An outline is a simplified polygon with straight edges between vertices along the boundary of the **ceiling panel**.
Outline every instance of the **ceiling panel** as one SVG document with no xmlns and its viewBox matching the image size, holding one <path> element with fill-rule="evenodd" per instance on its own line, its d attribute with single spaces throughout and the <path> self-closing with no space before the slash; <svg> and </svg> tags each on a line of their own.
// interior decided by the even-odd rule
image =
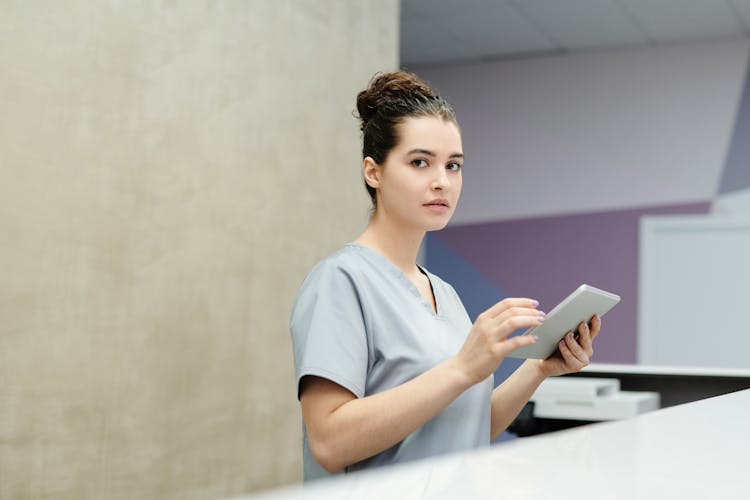
<svg viewBox="0 0 750 500">
<path fill-rule="evenodd" d="M 433 20 L 418 16 L 407 16 L 402 13 L 402 17 L 400 29 L 401 59 L 401 65 L 408 66 L 415 64 L 431 64 L 465 60 L 475 60 L 480 56 L 461 40 Z"/>
<path fill-rule="evenodd" d="M 658 44 L 712 38 L 750 37 L 750 0 L 402 0 L 401 35 L 401 52 L 402 64 L 414 66 L 468 61 L 473 62 L 495 57 L 524 57 L 532 54 Z"/>
<path fill-rule="evenodd" d="M 505 3 L 497 2 L 487 8 L 481 17 L 472 12 L 466 11 L 439 19 L 456 37 L 461 39 L 479 55 L 486 58 L 503 55 L 533 52 L 550 51 L 557 48 L 544 33 L 539 30 L 532 22 L 514 7 Z"/>
<path fill-rule="evenodd" d="M 515 5 L 533 19 L 538 26 L 559 42 L 563 48 L 572 49 L 642 44 L 647 42 L 637 25 L 615 0 L 517 0 Z"/>
<path fill-rule="evenodd" d="M 743 30 L 746 35 L 750 34 L 750 0 L 729 0 L 729 4 L 737 15 L 739 22 L 741 22 L 743 26 Z"/>
<path fill-rule="evenodd" d="M 505 2 L 507 0 L 402 0 L 402 10 L 414 15 L 429 18 L 443 18 L 450 15 L 462 12 L 470 12 L 479 13 L 496 4 Z"/>
<path fill-rule="evenodd" d="M 619 0 L 625 8 L 629 10 L 650 39 L 655 42 L 671 42 L 689 38 L 697 39 L 704 38 L 743 36 L 743 26 L 726 0 Z"/>
</svg>

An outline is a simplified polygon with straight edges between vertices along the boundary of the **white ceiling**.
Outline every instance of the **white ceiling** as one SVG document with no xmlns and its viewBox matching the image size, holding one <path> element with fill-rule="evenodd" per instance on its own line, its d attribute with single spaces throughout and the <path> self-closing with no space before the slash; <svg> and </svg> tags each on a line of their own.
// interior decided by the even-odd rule
<svg viewBox="0 0 750 500">
<path fill-rule="evenodd" d="M 401 66 L 408 67 L 463 62 L 473 62 L 622 47 L 651 46 L 706 39 L 725 39 L 750 37 L 750 0 L 402 0 L 401 17 Z"/>
</svg>

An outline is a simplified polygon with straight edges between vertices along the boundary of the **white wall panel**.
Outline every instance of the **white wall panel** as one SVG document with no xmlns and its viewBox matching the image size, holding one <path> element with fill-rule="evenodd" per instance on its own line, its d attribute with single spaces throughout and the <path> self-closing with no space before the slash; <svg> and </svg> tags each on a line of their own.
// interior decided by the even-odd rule
<svg viewBox="0 0 750 500">
<path fill-rule="evenodd" d="M 744 317 L 748 299 L 750 240 L 750 222 L 749 218 L 692 216 L 688 217 L 644 217 L 641 221 L 638 309 L 639 313 L 638 342 L 638 363 L 648 365 L 688 366 L 718 368 L 748 368 L 747 353 L 750 349 L 750 326 Z"/>
</svg>

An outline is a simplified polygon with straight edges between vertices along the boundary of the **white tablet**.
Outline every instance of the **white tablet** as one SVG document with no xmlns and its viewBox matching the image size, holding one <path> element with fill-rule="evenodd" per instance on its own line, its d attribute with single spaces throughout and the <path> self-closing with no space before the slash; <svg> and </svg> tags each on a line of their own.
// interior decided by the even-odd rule
<svg viewBox="0 0 750 500">
<path fill-rule="evenodd" d="M 577 332 L 577 326 L 583 321 L 589 321 L 593 315 L 602 316 L 620 301 L 620 296 L 583 284 L 567 297 L 548 313 L 543 324 L 526 330 L 522 335 L 535 335 L 539 337 L 536 343 L 518 348 L 509 353 L 507 357 L 518 358 L 526 358 L 545 359 L 553 354 L 558 348 L 558 343 L 568 331 Z"/>
</svg>

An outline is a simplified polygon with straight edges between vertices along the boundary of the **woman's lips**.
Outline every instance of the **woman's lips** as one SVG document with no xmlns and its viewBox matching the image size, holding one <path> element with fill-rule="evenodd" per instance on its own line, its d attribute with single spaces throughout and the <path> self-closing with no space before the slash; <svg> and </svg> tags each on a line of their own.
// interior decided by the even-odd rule
<svg viewBox="0 0 750 500">
<path fill-rule="evenodd" d="M 447 200 L 434 200 L 423 205 L 432 211 L 441 213 L 449 210 L 449 205 Z"/>
</svg>

